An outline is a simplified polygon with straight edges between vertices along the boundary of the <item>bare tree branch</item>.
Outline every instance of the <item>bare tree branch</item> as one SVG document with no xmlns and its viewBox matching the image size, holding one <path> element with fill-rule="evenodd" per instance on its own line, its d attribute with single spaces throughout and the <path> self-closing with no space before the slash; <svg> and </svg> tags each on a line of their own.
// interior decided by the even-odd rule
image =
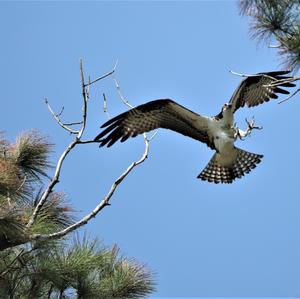
<svg viewBox="0 0 300 299">
<path fill-rule="evenodd" d="M 27 227 L 30 228 L 36 219 L 39 212 L 43 206 L 47 199 L 49 195 L 52 191 L 54 187 L 59 181 L 60 174 L 63 163 L 66 157 L 73 148 L 74 148 L 78 141 L 76 137 L 68 146 L 64 152 L 63 152 L 58 161 L 55 171 L 54 175 L 51 180 L 48 186 L 41 197 L 41 198 L 35 208 L 28 223 L 27 222 Z"/>
<path fill-rule="evenodd" d="M 268 87 L 274 87 L 279 86 L 283 84 L 290 83 L 300 80 L 300 77 L 298 77 L 294 76 L 294 77 L 279 79 L 271 83 L 263 85 L 263 86 Z M 300 90 L 300 88 L 298 89 L 285 99 L 278 102 L 278 104 L 284 103 L 285 102 L 289 100 L 297 94 Z M 254 77 L 259 75 L 251 75 L 238 73 L 230 70 L 231 73 L 238 76 L 245 77 Z M 273 77 L 266 74 L 259 74 L 267 78 L 275 79 Z"/>
<path fill-rule="evenodd" d="M 82 59 L 80 59 L 80 73 L 82 88 L 82 97 L 83 101 L 82 112 L 82 126 L 77 136 L 77 139 L 80 139 L 86 127 L 87 109 L 87 101 L 88 101 L 86 89 L 84 80 L 83 63 Z M 88 91 L 89 93 L 89 90 Z"/>
<path fill-rule="evenodd" d="M 229 70 L 230 73 L 237 76 L 244 77 L 254 77 L 258 75 L 250 74 L 244 74 L 236 72 L 232 70 Z"/>
<path fill-rule="evenodd" d="M 107 101 L 105 93 L 103 93 L 103 110 L 105 114 L 106 114 L 109 119 L 110 117 L 110 115 L 107 108 Z"/>
<path fill-rule="evenodd" d="M 125 98 L 122 94 L 120 87 L 117 80 L 114 77 L 114 80 L 117 92 L 120 98 L 123 103 L 124 104 L 130 108 L 131 108 L 131 109 L 135 107 L 131 105 Z"/>
<path fill-rule="evenodd" d="M 294 82 L 300 80 L 300 77 L 293 77 L 291 78 L 280 79 L 275 81 L 273 82 L 275 83 L 272 83 L 264 85 L 262 86 L 270 87 L 274 87 L 282 85 L 282 84 Z"/>
<path fill-rule="evenodd" d="M 275 79 L 277 80 L 273 82 L 268 84 L 263 85 L 263 86 L 268 87 L 272 87 L 282 85 L 282 84 L 294 82 L 300 80 L 300 77 L 299 77 L 294 76 L 289 78 Z M 230 70 L 230 74 L 231 73 L 238 76 L 243 77 L 253 77 L 262 76 L 268 78 L 273 79 L 275 78 L 271 76 L 266 74 L 244 74 L 240 73 Z"/>
<path fill-rule="evenodd" d="M 41 198 L 34 211 L 30 220 L 27 225 L 29 227 L 33 224 L 41 208 L 47 199 L 54 186 L 59 182 L 59 178 L 64 159 L 77 144 L 99 143 L 99 141 L 89 140 L 80 140 L 83 134 L 86 126 L 87 112 L 87 104 L 89 96 L 89 87 L 94 83 L 105 78 L 113 73 L 115 69 L 111 72 L 93 81 L 89 79 L 89 83 L 85 85 L 82 59 L 80 62 L 80 70 L 82 90 L 82 99 L 83 99 L 81 128 L 78 132 L 76 138 L 73 140 L 62 154 L 57 164 L 54 176 Z M 31 240 L 51 240 L 60 238 L 86 224 L 93 218 L 104 208 L 110 205 L 109 201 L 117 188 L 133 169 L 145 161 L 148 156 L 149 150 L 149 143 L 156 135 L 157 131 L 148 139 L 146 134 L 144 134 L 145 149 L 140 159 L 132 163 L 113 183 L 109 191 L 91 213 L 88 214 L 80 220 L 66 228 L 60 231 L 50 234 L 36 234 L 31 236 Z M 118 82 L 115 79 L 116 89 L 123 103 L 132 109 L 133 107 L 122 95 Z M 103 111 L 109 116 L 107 109 L 107 100 L 105 94 L 103 94 L 104 102 Z"/>
<path fill-rule="evenodd" d="M 283 103 L 289 100 L 297 94 L 300 90 L 300 88 L 297 89 L 297 90 L 285 99 L 280 101 L 280 102 L 277 103 L 279 104 Z"/>
<path fill-rule="evenodd" d="M 104 75 L 90 82 L 88 82 L 88 84 L 84 85 L 86 86 L 84 87 L 89 86 L 101 80 L 102 80 L 107 77 L 111 75 L 115 72 L 118 62 L 117 60 L 114 67 L 115 68 L 111 69 L 113 70 Z"/>
<path fill-rule="evenodd" d="M 60 125 L 63 128 L 76 135 L 75 139 L 71 142 L 65 150 L 60 157 L 56 166 L 55 173 L 47 187 L 42 195 L 31 216 L 27 224 L 27 228 L 31 227 L 36 219 L 41 209 L 45 203 L 49 195 L 53 190 L 55 186 L 59 181 L 59 179 L 64 160 L 73 148 L 78 144 L 82 143 L 80 140 L 84 132 L 86 127 L 87 115 L 87 105 L 89 94 L 89 88 L 91 84 L 90 79 L 87 87 L 84 80 L 83 63 L 81 58 L 80 63 L 80 73 L 82 93 L 82 98 L 83 102 L 82 107 L 82 114 L 81 129 L 78 131 L 73 130 L 62 123 L 57 115 L 53 111 L 47 101 L 46 102 L 51 113 Z M 107 74 L 97 79 L 99 80 L 105 78 L 109 76 Z M 87 143 L 92 143 L 90 142 L 84 142 Z"/>
<path fill-rule="evenodd" d="M 123 103 L 124 104 L 130 108 L 132 109 L 135 107 L 129 103 L 127 99 L 126 100 L 122 93 L 118 82 L 114 77 L 114 80 L 117 92 L 120 98 Z M 143 134 L 145 142 L 150 141 L 155 137 L 158 131 L 157 129 L 150 138 L 148 138 L 146 133 Z"/>
<path fill-rule="evenodd" d="M 273 77 L 266 74 L 244 74 L 240 73 L 230 70 L 229 72 L 233 74 L 234 75 L 242 77 L 253 77 L 262 76 L 267 78 L 274 79 Z"/>
<path fill-rule="evenodd" d="M 100 212 L 105 207 L 110 205 L 109 201 L 113 195 L 119 184 L 123 183 L 122 182 L 134 168 L 144 162 L 148 156 L 149 150 L 149 140 L 145 139 L 145 148 L 144 152 L 142 156 L 139 160 L 134 162 L 115 180 L 106 196 L 102 200 L 96 207 L 93 211 L 84 217 L 79 221 L 68 227 L 58 232 L 46 235 L 37 234 L 32 237 L 32 240 L 50 240 L 60 238 L 73 231 L 86 224 Z"/>
<path fill-rule="evenodd" d="M 62 106 L 61 111 L 57 114 L 56 115 L 57 117 L 61 116 L 64 110 L 64 106 Z"/>
<path fill-rule="evenodd" d="M 267 47 L 272 48 L 281 48 L 281 45 L 271 45 L 271 44 Z"/>
<path fill-rule="evenodd" d="M 83 123 L 82 121 L 77 121 L 79 122 L 64 123 L 64 125 L 68 126 L 79 125 Z"/>
<path fill-rule="evenodd" d="M 48 101 L 46 97 L 45 100 L 45 102 L 48 108 L 48 109 L 53 116 L 54 118 L 61 127 L 66 130 L 72 134 L 77 134 L 80 132 L 75 130 L 74 130 L 71 128 L 70 128 L 60 120 L 59 116 L 62 114 L 64 108 L 62 108 L 61 112 L 59 114 L 55 114 Z"/>
</svg>

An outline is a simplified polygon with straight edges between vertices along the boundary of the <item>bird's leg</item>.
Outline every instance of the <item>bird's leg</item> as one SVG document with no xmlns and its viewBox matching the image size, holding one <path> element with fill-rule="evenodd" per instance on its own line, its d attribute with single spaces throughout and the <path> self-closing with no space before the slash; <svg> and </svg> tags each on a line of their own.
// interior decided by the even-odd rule
<svg viewBox="0 0 300 299">
<path fill-rule="evenodd" d="M 246 117 L 246 122 L 248 126 L 246 130 L 245 131 L 240 129 L 241 128 L 236 127 L 236 137 L 240 138 L 242 140 L 247 137 L 251 135 L 253 129 L 261 130 L 263 128 L 254 124 L 256 123 L 255 122 L 254 117 L 249 121 Z"/>
</svg>

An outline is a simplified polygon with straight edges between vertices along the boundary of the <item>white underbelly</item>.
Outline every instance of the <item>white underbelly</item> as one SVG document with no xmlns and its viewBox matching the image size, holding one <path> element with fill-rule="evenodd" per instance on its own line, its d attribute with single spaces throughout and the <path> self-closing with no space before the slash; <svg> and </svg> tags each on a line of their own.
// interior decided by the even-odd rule
<svg viewBox="0 0 300 299">
<path fill-rule="evenodd" d="M 234 146 L 235 136 L 234 131 L 232 128 L 232 124 L 233 120 L 232 115 L 230 119 L 226 119 L 225 117 L 220 120 L 216 121 L 214 120 L 210 123 L 209 128 L 210 134 L 212 135 L 216 149 L 220 154 L 225 154 L 223 155 L 229 154 L 231 153 Z"/>
<path fill-rule="evenodd" d="M 230 137 L 223 131 L 218 131 L 220 132 L 216 132 L 214 139 L 215 146 L 217 150 L 220 154 L 224 154 L 229 153 L 231 152 L 234 146 L 234 139 Z"/>
</svg>

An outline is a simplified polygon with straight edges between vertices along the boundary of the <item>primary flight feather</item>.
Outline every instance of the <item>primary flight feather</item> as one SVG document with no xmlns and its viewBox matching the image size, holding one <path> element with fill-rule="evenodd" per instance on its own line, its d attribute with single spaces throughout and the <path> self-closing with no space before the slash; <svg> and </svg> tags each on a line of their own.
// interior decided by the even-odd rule
<svg viewBox="0 0 300 299">
<path fill-rule="evenodd" d="M 236 89 L 229 102 L 223 105 L 221 112 L 218 115 L 210 117 L 198 114 L 182 106 L 170 99 L 160 99 L 148 102 L 121 114 L 111 119 L 100 127 L 105 129 L 95 137 L 95 141 L 100 141 L 100 146 L 105 146 L 109 147 L 119 140 L 123 142 L 130 138 L 158 128 L 169 129 L 202 142 L 211 148 L 216 151 L 208 164 L 198 176 L 200 179 L 216 183 L 232 183 L 235 179 L 243 176 L 254 168 L 261 161 L 262 155 L 251 153 L 235 147 L 234 143 L 241 131 L 234 124 L 234 114 L 236 110 L 246 105 L 252 107 L 261 104 L 270 100 L 278 98 L 277 94 L 289 94 L 289 92 L 281 87 L 293 87 L 296 85 L 287 81 L 293 77 L 286 76 L 290 71 L 278 71 L 274 72 L 259 73 L 245 78 Z"/>
</svg>

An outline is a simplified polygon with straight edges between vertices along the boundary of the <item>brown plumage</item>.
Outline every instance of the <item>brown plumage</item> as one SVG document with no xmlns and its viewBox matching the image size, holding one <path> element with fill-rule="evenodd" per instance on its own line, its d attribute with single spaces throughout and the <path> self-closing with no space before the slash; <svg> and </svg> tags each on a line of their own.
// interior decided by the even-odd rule
<svg viewBox="0 0 300 299">
<path fill-rule="evenodd" d="M 235 179 L 243 176 L 254 168 L 261 161 L 262 155 L 250 153 L 235 147 L 234 143 L 240 131 L 234 124 L 234 113 L 237 109 L 246 105 L 252 107 L 268 101 L 274 99 L 278 98 L 277 94 L 289 94 L 289 92 L 282 87 L 294 87 L 295 84 L 285 81 L 294 78 L 286 75 L 289 71 L 278 71 L 274 72 L 262 73 L 247 77 L 243 80 L 233 94 L 229 103 L 224 105 L 220 113 L 213 117 L 202 116 L 188 109 L 169 99 L 161 99 L 148 102 L 121 114 L 109 120 L 100 127 L 105 129 L 95 137 L 95 141 L 99 141 L 100 145 L 110 147 L 118 141 L 124 142 L 129 138 L 159 128 L 168 129 L 189 137 L 204 143 L 216 152 L 206 167 L 200 174 L 198 178 L 216 183 L 232 183 Z"/>
<path fill-rule="evenodd" d="M 139 106 L 121 114 L 111 119 L 102 125 L 101 128 L 107 128 L 95 137 L 95 140 L 101 140 L 100 146 L 105 146 L 109 147 L 119 140 L 122 142 L 126 141 L 129 137 L 135 137 L 140 134 L 159 128 L 169 129 L 202 142 L 206 144 L 213 149 L 215 148 L 208 135 L 207 128 L 207 118 L 193 112 L 169 99 L 159 99 Z M 196 128 L 194 122 L 196 118 L 200 124 L 200 128 Z"/>
<path fill-rule="evenodd" d="M 253 107 L 268 101 L 271 99 L 277 99 L 278 97 L 277 93 L 282 94 L 288 94 L 290 93 L 286 90 L 279 87 L 293 87 L 297 86 L 293 83 L 287 82 L 282 82 L 281 85 L 279 81 L 293 78 L 289 76 L 283 76 L 289 73 L 289 71 L 275 71 L 273 72 L 259 73 L 256 75 L 250 76 L 243 80 L 237 88 L 231 98 L 230 102 L 233 106 L 235 112 L 238 108 L 246 106 Z M 271 85 L 277 83 L 275 87 Z"/>
<path fill-rule="evenodd" d="M 245 151 L 238 148 L 235 148 L 232 154 L 233 158 L 230 156 L 230 163 L 223 163 L 224 157 L 221 158 L 219 153 L 215 153 L 212 158 L 202 172 L 196 177 L 209 182 L 220 183 L 224 183 L 228 184 L 233 182 L 236 178 L 240 178 L 250 171 L 255 168 L 257 164 L 261 162 L 263 155 L 256 154 Z"/>
</svg>

